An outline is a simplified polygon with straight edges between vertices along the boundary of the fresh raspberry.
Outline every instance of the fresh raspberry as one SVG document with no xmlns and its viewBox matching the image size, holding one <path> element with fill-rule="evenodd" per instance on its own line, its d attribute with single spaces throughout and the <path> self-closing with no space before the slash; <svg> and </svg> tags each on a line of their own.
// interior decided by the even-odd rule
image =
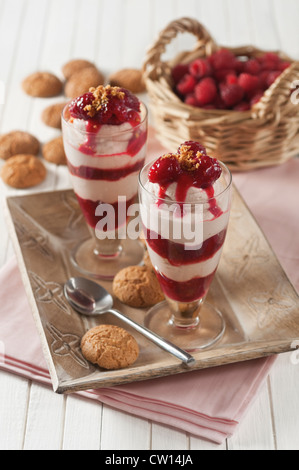
<svg viewBox="0 0 299 470">
<path fill-rule="evenodd" d="M 197 82 L 195 78 L 191 75 L 190 74 L 186 74 L 179 82 L 177 85 L 177 91 L 182 95 L 186 95 L 192 93 L 194 89 Z"/>
<path fill-rule="evenodd" d="M 78 119 L 82 119 L 86 120 L 90 119 L 88 112 L 85 108 L 87 105 L 91 105 L 94 99 L 94 95 L 90 92 L 88 92 L 76 98 L 70 103 L 69 107 L 70 115 L 75 118 Z"/>
<path fill-rule="evenodd" d="M 250 103 L 246 101 L 243 101 L 241 102 L 235 106 L 234 107 L 233 109 L 237 111 L 245 111 L 250 110 Z"/>
<path fill-rule="evenodd" d="M 217 94 L 217 87 L 215 82 L 211 77 L 208 77 L 204 78 L 196 85 L 195 90 L 195 95 L 199 106 L 203 106 L 212 103 L 215 98 L 216 98 Z"/>
<path fill-rule="evenodd" d="M 238 84 L 238 78 L 236 74 L 235 73 L 231 73 L 226 76 L 226 80 L 225 80 L 227 84 Z"/>
<path fill-rule="evenodd" d="M 270 73 L 269 71 L 266 81 L 267 87 L 270 87 L 276 80 L 281 74 L 281 71 L 271 71 Z"/>
<path fill-rule="evenodd" d="M 278 70 L 280 70 L 282 72 L 288 68 L 289 66 L 290 68 L 291 63 L 287 61 L 281 61 L 278 65 Z"/>
<path fill-rule="evenodd" d="M 238 84 L 221 84 L 220 89 L 221 97 L 223 101 L 228 108 L 232 107 L 238 104 L 242 100 L 244 95 L 244 91 L 240 85 Z"/>
<path fill-rule="evenodd" d="M 195 107 L 198 105 L 196 97 L 194 93 L 189 93 L 191 94 L 186 95 L 184 99 L 185 104 L 192 106 L 196 106 Z"/>
<path fill-rule="evenodd" d="M 163 186 L 177 180 L 179 176 L 182 172 L 179 162 L 175 154 L 170 154 L 161 157 L 152 165 L 149 171 L 148 175 L 149 181 L 153 183 L 157 183 Z"/>
<path fill-rule="evenodd" d="M 261 66 L 258 60 L 256 59 L 249 59 L 248 61 L 244 62 L 244 65 L 243 72 L 246 73 L 253 75 L 258 75 L 261 69 Z"/>
<path fill-rule="evenodd" d="M 197 59 L 192 62 L 191 63 L 189 67 L 189 71 L 193 77 L 194 76 L 197 80 L 198 79 L 211 75 L 212 70 L 211 66 L 207 60 L 199 58 L 200 59 Z"/>
<path fill-rule="evenodd" d="M 249 93 L 253 91 L 258 89 L 260 85 L 260 81 L 258 77 L 247 73 L 242 73 L 239 77 L 238 82 L 240 86 L 241 86 L 246 93 Z"/>
<path fill-rule="evenodd" d="M 264 92 L 262 91 L 257 92 L 251 99 L 250 102 L 250 106 L 252 106 L 260 101 L 260 99 L 264 96 Z"/>
<path fill-rule="evenodd" d="M 262 70 L 268 70 L 270 71 L 277 70 L 278 64 L 280 63 L 280 59 L 278 55 L 274 53 L 269 52 L 264 54 L 258 59 L 261 65 Z"/>
<path fill-rule="evenodd" d="M 190 150 L 192 150 L 195 156 L 197 152 L 199 152 L 203 155 L 207 155 L 206 150 L 206 149 L 203 145 L 198 142 L 192 141 L 186 141 L 180 145 L 177 152 L 179 155 L 181 152 L 181 150 L 184 145 L 184 147 L 186 146 L 190 147 Z"/>
<path fill-rule="evenodd" d="M 225 81 L 227 76 L 235 74 L 235 70 L 234 69 L 230 69 L 224 68 L 226 69 L 219 69 L 214 71 L 214 75 L 215 79 L 219 82 Z"/>
<path fill-rule="evenodd" d="M 177 84 L 178 84 L 180 80 L 184 77 L 184 75 L 188 73 L 189 69 L 189 66 L 186 64 L 177 64 L 177 65 L 173 67 L 171 71 L 172 77 L 176 85 Z"/>
<path fill-rule="evenodd" d="M 220 50 L 214 53 L 209 57 L 209 61 L 212 66 L 214 70 L 225 69 L 235 69 L 236 65 L 236 58 L 232 52 L 226 49 L 220 49 Z"/>
</svg>

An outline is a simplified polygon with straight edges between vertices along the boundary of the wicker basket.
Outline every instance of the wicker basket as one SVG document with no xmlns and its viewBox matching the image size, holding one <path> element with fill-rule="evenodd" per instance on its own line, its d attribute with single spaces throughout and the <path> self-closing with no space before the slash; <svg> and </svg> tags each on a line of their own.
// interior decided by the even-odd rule
<svg viewBox="0 0 299 470">
<path fill-rule="evenodd" d="M 218 46 L 204 27 L 194 19 L 188 18 L 183 18 L 172 22 L 161 32 L 157 40 L 147 52 L 143 68 L 143 72 L 149 99 L 149 106 L 153 115 L 159 140 L 168 151 L 175 151 L 182 142 L 186 140 L 200 141 L 212 155 L 226 163 L 233 170 L 246 170 L 280 164 L 297 155 L 299 147 L 299 106 L 294 104 L 291 99 L 292 84 L 299 76 L 299 62 L 295 62 L 284 54 L 278 51 L 280 57 L 291 62 L 291 66 L 285 70 L 265 93 L 261 100 L 249 111 L 215 110 L 207 110 L 190 106 L 182 102 L 174 92 L 171 74 L 171 68 L 178 63 L 188 63 L 196 58 L 209 56 L 214 52 L 224 46 Z M 161 56 L 165 51 L 166 47 L 178 34 L 186 32 L 193 34 L 197 39 L 194 49 L 189 52 L 181 52 L 173 61 L 163 62 Z M 237 56 L 257 57 L 266 52 L 250 46 L 236 48 L 228 48 Z"/>
</svg>

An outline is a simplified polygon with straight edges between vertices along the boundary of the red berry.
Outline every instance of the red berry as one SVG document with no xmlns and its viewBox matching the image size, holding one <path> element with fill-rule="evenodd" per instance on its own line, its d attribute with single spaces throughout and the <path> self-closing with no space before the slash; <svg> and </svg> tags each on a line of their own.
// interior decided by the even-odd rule
<svg viewBox="0 0 299 470">
<path fill-rule="evenodd" d="M 260 101 L 260 99 L 264 96 L 264 92 L 262 91 L 257 92 L 253 97 L 252 97 L 250 101 L 250 105 L 252 106 Z"/>
<path fill-rule="evenodd" d="M 180 145 L 178 149 L 178 155 L 179 153 L 180 155 L 182 146 L 186 146 L 190 147 L 190 150 L 192 150 L 195 156 L 197 152 L 199 152 L 203 155 L 207 155 L 206 153 L 206 149 L 203 145 L 198 142 L 192 141 L 186 141 Z"/>
<path fill-rule="evenodd" d="M 181 79 L 182 79 L 184 75 L 188 73 L 189 67 L 187 64 L 177 64 L 177 65 L 173 67 L 171 71 L 172 77 L 176 85 Z"/>
<path fill-rule="evenodd" d="M 215 70 L 224 69 L 235 69 L 236 63 L 236 58 L 232 52 L 226 49 L 220 49 L 220 50 L 214 53 L 209 57 L 209 61 L 212 66 Z"/>
<path fill-rule="evenodd" d="M 278 65 L 278 70 L 282 71 L 281 72 L 285 70 L 289 67 L 290 67 L 291 63 L 287 61 L 281 61 Z"/>
<path fill-rule="evenodd" d="M 246 111 L 250 109 L 250 103 L 246 102 L 248 101 L 243 101 L 238 104 L 239 105 L 234 106 L 234 108 L 233 109 L 237 111 Z"/>
<path fill-rule="evenodd" d="M 230 108 L 236 105 L 242 100 L 244 95 L 244 91 L 240 85 L 238 84 L 221 84 L 220 90 L 221 94 L 221 97 L 226 106 Z"/>
<path fill-rule="evenodd" d="M 238 82 L 245 92 L 248 93 L 258 89 L 260 84 L 260 81 L 258 77 L 247 73 L 242 73 L 239 77 Z"/>
<path fill-rule="evenodd" d="M 230 69 L 224 68 L 226 69 L 221 69 L 215 70 L 214 75 L 215 79 L 219 82 L 221 82 L 225 80 L 228 75 L 232 75 L 235 74 L 235 70 L 234 69 Z"/>
<path fill-rule="evenodd" d="M 179 82 L 176 87 L 178 92 L 182 95 L 186 95 L 192 93 L 195 87 L 196 83 L 197 83 L 195 78 L 191 75 L 190 74 L 186 74 Z"/>
<path fill-rule="evenodd" d="M 236 84 L 238 83 L 238 79 L 237 75 L 233 73 L 234 74 L 228 74 L 226 77 L 226 83 L 229 84 Z"/>
<path fill-rule="evenodd" d="M 191 63 L 189 67 L 189 71 L 191 75 L 198 79 L 210 75 L 212 71 L 210 64 L 204 59 L 199 58 L 195 60 Z"/>
<path fill-rule="evenodd" d="M 88 110 L 84 110 L 87 105 L 91 105 L 94 99 L 93 93 L 89 92 L 88 92 L 76 98 L 70 103 L 69 107 L 70 115 L 75 118 L 78 119 L 82 119 L 86 120 L 90 119 L 89 115 L 88 114 Z"/>
<path fill-rule="evenodd" d="M 244 70 L 243 68 L 244 73 L 247 73 L 252 75 L 256 75 L 260 72 L 261 68 L 261 66 L 258 60 L 256 59 L 250 59 L 244 63 Z"/>
<path fill-rule="evenodd" d="M 149 181 L 153 183 L 157 183 L 163 186 L 172 182 L 175 181 L 182 172 L 180 165 L 178 160 L 174 154 L 160 157 L 151 167 L 148 174 Z"/>
<path fill-rule="evenodd" d="M 204 78 L 196 85 L 195 90 L 195 95 L 199 106 L 203 106 L 212 103 L 215 98 L 216 98 L 217 94 L 217 87 L 215 82 L 211 77 L 208 77 Z"/>
<path fill-rule="evenodd" d="M 197 107 L 196 106 L 198 105 L 197 100 L 194 94 L 195 93 L 191 93 L 185 96 L 187 97 L 184 98 L 184 102 L 188 105 Z"/>
<path fill-rule="evenodd" d="M 281 74 L 281 71 L 271 71 L 273 72 L 269 72 L 266 81 L 267 87 L 270 87 L 276 80 Z"/>
</svg>

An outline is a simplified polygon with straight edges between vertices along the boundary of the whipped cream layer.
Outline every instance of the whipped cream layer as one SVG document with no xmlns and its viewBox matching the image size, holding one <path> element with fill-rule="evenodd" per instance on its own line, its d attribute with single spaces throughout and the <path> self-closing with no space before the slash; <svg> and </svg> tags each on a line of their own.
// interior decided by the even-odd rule
<svg viewBox="0 0 299 470">
<path fill-rule="evenodd" d="M 195 278 L 202 278 L 208 276 L 213 273 L 216 269 L 218 265 L 221 255 L 222 250 L 220 249 L 210 258 L 206 260 L 196 263 L 186 264 L 182 267 L 175 266 L 170 263 L 167 259 L 163 257 L 158 254 L 148 246 L 148 252 L 153 266 L 155 270 L 161 273 L 169 279 L 179 282 L 185 282 Z"/>
</svg>

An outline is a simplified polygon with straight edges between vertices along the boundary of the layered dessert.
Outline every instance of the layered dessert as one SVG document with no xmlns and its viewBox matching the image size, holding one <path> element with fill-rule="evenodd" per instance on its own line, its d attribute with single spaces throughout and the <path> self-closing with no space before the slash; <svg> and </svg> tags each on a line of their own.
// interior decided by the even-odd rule
<svg viewBox="0 0 299 470">
<path fill-rule="evenodd" d="M 194 302 L 205 297 L 212 281 L 219 262 L 228 224 L 230 205 L 230 198 L 226 190 L 230 183 L 229 171 L 225 171 L 226 167 L 217 160 L 207 155 L 206 149 L 197 142 L 189 141 L 182 144 L 176 153 L 170 153 L 162 156 L 149 167 L 143 186 L 141 205 L 141 214 L 144 232 L 150 257 L 160 283 L 166 297 L 174 301 L 186 303 Z M 187 237 L 187 231 L 182 230 L 190 222 L 193 227 L 194 238 Z"/>
<path fill-rule="evenodd" d="M 117 231 L 119 224 L 125 224 L 127 218 L 119 215 L 119 198 L 125 201 L 126 209 L 134 202 L 137 194 L 137 188 L 138 174 L 144 163 L 146 150 L 147 130 L 146 110 L 137 97 L 126 89 L 107 85 L 91 89 L 86 93 L 73 100 L 64 111 L 62 121 L 65 151 L 74 191 L 89 227 L 94 230 L 104 215 L 96 215 L 102 212 L 96 209 L 102 204 L 107 204 L 113 207 L 114 211 L 109 212 L 110 219 L 113 212 L 113 218 L 103 227 L 103 231 L 108 231 L 112 227 Z"/>
</svg>

